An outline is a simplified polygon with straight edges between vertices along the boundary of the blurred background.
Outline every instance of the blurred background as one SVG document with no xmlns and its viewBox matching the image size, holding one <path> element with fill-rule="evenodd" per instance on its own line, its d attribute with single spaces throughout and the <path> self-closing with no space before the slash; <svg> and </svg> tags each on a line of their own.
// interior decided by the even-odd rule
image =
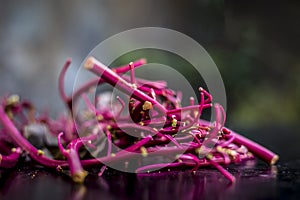
<svg viewBox="0 0 300 200">
<path fill-rule="evenodd" d="M 49 107 L 53 113 L 58 113 L 64 106 L 59 97 L 57 87 L 58 74 L 67 57 L 73 57 L 72 69 L 67 73 L 66 86 L 68 92 L 72 91 L 76 71 L 85 57 L 97 44 L 110 36 L 132 28 L 152 26 L 170 28 L 181 32 L 193 38 L 203 46 L 214 60 L 220 71 L 224 82 L 227 94 L 227 102 L 228 126 L 284 155 L 281 159 L 286 160 L 298 158 L 297 154 L 299 149 L 300 139 L 298 126 L 300 117 L 300 60 L 299 56 L 300 48 L 300 2 L 294 1 L 277 2 L 273 1 L 241 1 L 204 0 L 184 1 L 177 0 L 161 1 L 140 0 L 82 1 L 78 0 L 50 1 L 19 1 L 15 0 L 7 1 L 0 0 L 0 95 L 11 93 L 18 93 L 24 98 L 32 100 L 40 109 Z M 289 151 L 282 152 L 285 147 Z"/>
</svg>

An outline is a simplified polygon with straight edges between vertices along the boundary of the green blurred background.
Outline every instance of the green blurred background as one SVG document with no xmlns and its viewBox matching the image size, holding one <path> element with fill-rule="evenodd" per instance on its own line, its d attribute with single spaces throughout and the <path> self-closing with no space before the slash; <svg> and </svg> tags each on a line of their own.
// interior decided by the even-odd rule
<svg viewBox="0 0 300 200">
<path fill-rule="evenodd" d="M 141 0 L 83 1 L 78 0 L 52 1 L 20 1 L 14 0 L 8 1 L 0 0 L 0 94 L 13 93 L 21 94 L 23 98 L 30 99 L 40 108 L 50 107 L 53 113 L 57 113 L 63 106 L 59 99 L 57 88 L 57 78 L 61 67 L 67 57 L 73 57 L 73 63 L 67 77 L 67 91 L 71 92 L 76 71 L 87 54 L 100 42 L 112 35 L 131 28 L 151 26 L 170 28 L 181 32 L 191 37 L 200 43 L 212 57 L 220 70 L 225 86 L 227 94 L 227 110 L 228 118 L 227 125 L 237 130 L 241 130 L 245 134 L 278 151 L 285 146 L 289 146 L 291 154 L 288 158 L 292 159 L 297 157 L 296 153 L 300 138 L 297 126 L 300 118 L 300 79 L 300 60 L 299 56 L 300 48 L 300 2 L 294 1 L 232 1 L 208 0 L 182 1 L 178 0 L 160 1 Z M 282 134 L 282 139 L 272 140 L 273 134 Z"/>
</svg>

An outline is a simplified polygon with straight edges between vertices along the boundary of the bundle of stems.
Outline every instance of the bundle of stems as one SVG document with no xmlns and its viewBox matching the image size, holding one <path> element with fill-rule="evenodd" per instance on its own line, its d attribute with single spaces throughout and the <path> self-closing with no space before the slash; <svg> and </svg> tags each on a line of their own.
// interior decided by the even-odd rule
<svg viewBox="0 0 300 200">
<path fill-rule="evenodd" d="M 260 145 L 225 127 L 226 115 L 222 106 L 217 103 L 212 104 L 212 95 L 200 86 L 199 90 L 200 100 L 196 103 L 194 97 L 190 97 L 189 105 L 181 106 L 182 93 L 169 88 L 164 80 L 153 81 L 137 78 L 134 72 L 135 68 L 142 66 L 147 62 L 144 58 L 123 66 L 112 68 L 107 67 L 91 56 L 85 63 L 85 68 L 98 76 L 74 91 L 72 95 L 67 95 L 64 89 L 64 78 L 72 60 L 68 59 L 63 67 L 59 77 L 59 93 L 68 110 L 68 114 L 62 115 L 53 120 L 48 113 L 37 113 L 34 106 L 28 101 L 21 100 L 18 95 L 5 96 L 1 99 L 0 112 L 0 168 L 12 168 L 24 162 L 23 157 L 29 156 L 34 163 L 59 171 L 67 171 L 74 182 L 83 183 L 91 168 L 99 170 L 99 177 L 108 167 L 117 166 L 123 166 L 125 171 L 133 168 L 137 174 L 160 172 L 166 170 L 170 171 L 189 170 L 194 171 L 199 170 L 203 167 L 213 167 L 220 171 L 230 182 L 235 182 L 235 177 L 222 167 L 232 163 L 239 163 L 257 157 L 272 165 L 278 160 L 278 156 L 274 153 Z M 109 84 L 121 91 L 127 100 L 118 96 L 111 100 L 111 107 L 103 103 L 103 94 L 97 94 L 93 100 L 89 99 L 90 89 L 103 84 Z M 210 109 L 214 111 L 214 118 L 213 122 L 206 121 L 201 118 L 204 111 Z M 80 111 L 79 100 L 85 103 L 85 108 Z"/>
</svg>

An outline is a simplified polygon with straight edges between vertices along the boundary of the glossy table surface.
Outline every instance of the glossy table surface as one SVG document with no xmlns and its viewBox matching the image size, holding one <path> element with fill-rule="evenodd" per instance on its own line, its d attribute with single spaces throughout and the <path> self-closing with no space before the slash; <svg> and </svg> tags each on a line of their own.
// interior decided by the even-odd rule
<svg viewBox="0 0 300 200">
<path fill-rule="evenodd" d="M 195 173 L 187 172 L 171 173 L 169 172 L 146 176 L 137 176 L 134 174 L 118 173 L 107 171 L 102 178 L 92 175 L 88 177 L 84 185 L 73 184 L 67 176 L 63 176 L 41 169 L 29 169 L 25 168 L 11 171 L 1 172 L 1 191 L 0 195 L 2 199 L 68 199 L 72 200 L 87 199 L 300 199 L 300 160 L 297 161 L 289 162 L 270 167 L 264 164 L 251 162 L 245 165 L 235 166 L 229 166 L 229 170 L 236 176 L 237 180 L 236 184 L 229 184 L 219 172 L 214 169 L 201 169 Z"/>
</svg>

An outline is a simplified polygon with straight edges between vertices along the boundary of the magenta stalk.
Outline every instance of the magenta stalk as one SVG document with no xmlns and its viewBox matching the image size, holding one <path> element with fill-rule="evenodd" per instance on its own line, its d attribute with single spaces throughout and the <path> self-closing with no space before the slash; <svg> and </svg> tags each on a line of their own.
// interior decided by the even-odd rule
<svg viewBox="0 0 300 200">
<path fill-rule="evenodd" d="M 58 83 L 59 87 L 58 86 L 59 90 L 59 93 L 63 101 L 69 106 L 68 104 L 69 99 L 65 92 L 65 88 L 64 90 L 65 85 L 64 84 L 65 80 L 65 76 L 66 72 L 70 65 L 72 61 L 71 58 L 68 58 L 63 67 L 59 75 L 59 85 Z"/>
<path fill-rule="evenodd" d="M 11 168 L 15 166 L 17 164 L 21 154 L 21 149 L 19 148 L 14 148 L 10 151 L 12 151 L 11 154 L 7 155 L 4 155 L 0 154 L 0 168 Z"/>
<path fill-rule="evenodd" d="M 118 74 L 122 74 L 127 72 L 131 70 L 133 67 L 133 69 L 141 66 L 147 63 L 146 59 L 141 59 L 137 60 L 126 65 L 120 66 L 112 69 L 112 71 L 113 71 Z"/>
<path fill-rule="evenodd" d="M 59 165 L 63 164 L 65 162 L 50 159 L 44 156 L 41 150 L 38 150 L 23 137 L 13 123 L 7 116 L 3 108 L 3 106 L 0 106 L 0 122 L 7 132 L 7 133 L 16 144 L 23 149 L 28 152 L 33 159 L 37 162 L 43 165 L 51 168 L 55 168 Z"/>
<path fill-rule="evenodd" d="M 234 138 L 233 142 L 240 145 L 243 145 L 248 148 L 248 150 L 258 157 L 271 165 L 273 165 L 279 160 L 279 156 L 271 151 L 255 142 L 248 139 L 247 138 L 232 131 L 232 133 L 231 133 L 234 137 Z"/>
<path fill-rule="evenodd" d="M 68 58 L 65 63 L 59 75 L 59 93 L 62 99 L 69 109 L 72 110 L 72 105 L 75 100 L 83 93 L 87 91 L 90 88 L 98 84 L 100 84 L 104 82 L 104 80 L 98 78 L 90 81 L 74 92 L 73 95 L 69 96 L 65 93 L 64 85 L 66 72 L 70 65 L 72 61 L 71 58 Z M 131 70 L 131 68 L 136 68 L 145 64 L 146 64 L 146 59 L 140 59 L 138 60 L 131 63 L 132 64 L 125 65 L 112 69 L 115 73 L 120 74 L 125 73 Z"/>
<path fill-rule="evenodd" d="M 218 170 L 232 183 L 235 183 L 236 180 L 234 176 L 226 170 L 219 164 L 213 160 L 211 159 L 209 159 L 209 162 Z"/>
<path fill-rule="evenodd" d="M 99 76 L 105 80 L 110 84 L 115 87 L 129 95 L 137 99 L 142 102 L 146 102 L 146 101 L 150 102 L 153 106 L 157 108 L 157 109 L 161 114 L 165 114 L 166 113 L 166 109 L 159 103 L 152 98 L 135 88 L 135 86 L 129 83 L 119 76 L 106 66 L 94 58 L 93 57 L 89 57 L 85 63 L 85 65 L 84 63 L 85 68 Z"/>
<path fill-rule="evenodd" d="M 273 165 L 278 161 L 279 157 L 278 155 L 264 147 L 257 143 L 248 139 L 233 131 L 229 129 L 225 128 L 225 132 L 228 131 L 234 136 L 234 138 L 233 142 L 240 145 L 243 145 L 249 149 L 252 153 L 266 162 L 271 165 Z M 208 126 L 210 125 L 210 122 L 200 119 L 200 124 L 202 124 Z"/>
<path fill-rule="evenodd" d="M 61 140 L 61 136 L 63 135 L 62 131 L 58 136 L 58 146 L 62 154 L 66 157 L 69 164 L 69 167 L 72 179 L 75 183 L 83 183 L 84 180 L 88 173 L 83 168 L 81 164 L 81 161 L 77 152 L 80 145 L 79 145 L 75 143 L 70 145 L 70 146 L 66 151 L 62 145 Z"/>
</svg>

